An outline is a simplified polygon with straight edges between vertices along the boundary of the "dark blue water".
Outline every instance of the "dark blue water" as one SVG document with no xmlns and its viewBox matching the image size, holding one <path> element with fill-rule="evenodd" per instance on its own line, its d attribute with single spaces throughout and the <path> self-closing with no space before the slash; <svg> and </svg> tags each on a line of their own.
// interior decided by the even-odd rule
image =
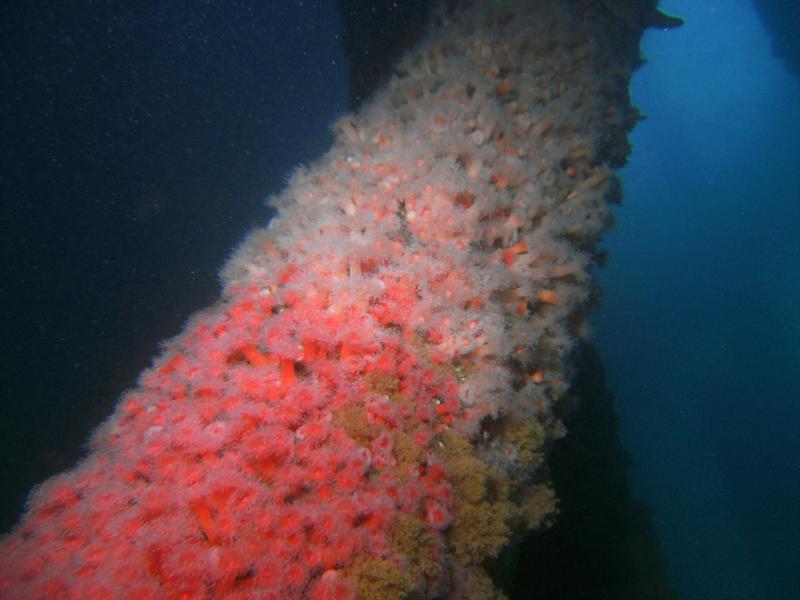
<svg viewBox="0 0 800 600">
<path fill-rule="evenodd" d="M 601 274 L 606 301 L 598 316 L 598 337 L 620 413 L 623 437 L 634 457 L 635 484 L 651 507 L 668 558 L 670 579 L 683 599 L 786 599 L 800 597 L 800 303 L 800 83 L 772 53 L 769 41 L 749 1 L 705 2 L 670 0 L 661 6 L 687 18 L 680 30 L 646 33 L 642 53 L 651 61 L 634 76 L 633 101 L 650 117 L 633 131 L 634 151 L 624 172 L 625 206 L 617 211 L 618 227 L 608 238 L 610 264 Z"/>
</svg>

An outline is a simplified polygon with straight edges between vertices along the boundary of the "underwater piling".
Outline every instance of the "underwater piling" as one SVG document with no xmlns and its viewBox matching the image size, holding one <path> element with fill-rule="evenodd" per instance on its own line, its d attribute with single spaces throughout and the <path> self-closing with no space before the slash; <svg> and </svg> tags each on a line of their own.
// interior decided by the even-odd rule
<svg viewBox="0 0 800 600">
<path fill-rule="evenodd" d="M 578 339 L 588 335 L 587 314 L 593 295 L 590 270 L 618 188 L 613 172 L 629 152 L 626 135 L 638 117 L 628 102 L 627 87 L 639 34 L 600 3 L 489 1 L 439 14 L 429 36 L 399 63 L 390 82 L 357 113 L 338 120 L 334 147 L 314 164 L 296 170 L 286 190 L 271 200 L 278 211 L 268 226 L 252 232 L 222 270 L 223 292 L 219 302 L 193 316 L 92 437 L 90 454 L 73 469 L 36 488 L 21 523 L 0 542 L 0 598 L 499 598 L 485 565 L 518 534 L 548 525 L 557 516 L 557 502 L 547 472 L 547 444 L 566 433 L 558 416 L 571 380 L 570 354 Z"/>
</svg>

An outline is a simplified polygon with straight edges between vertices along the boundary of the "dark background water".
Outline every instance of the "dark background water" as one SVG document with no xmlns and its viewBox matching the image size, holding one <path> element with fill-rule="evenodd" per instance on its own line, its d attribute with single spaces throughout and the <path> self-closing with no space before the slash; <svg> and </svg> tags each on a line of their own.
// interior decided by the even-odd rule
<svg viewBox="0 0 800 600">
<path fill-rule="evenodd" d="M 685 599 L 788 599 L 800 597 L 800 302 L 800 81 L 792 61 L 800 34 L 797 3 L 769 2 L 769 10 L 780 14 L 781 35 L 771 38 L 750 1 L 668 0 L 662 6 L 687 18 L 680 30 L 646 33 L 643 46 L 648 63 L 633 77 L 632 99 L 649 117 L 633 131 L 634 152 L 624 173 L 625 205 L 617 211 L 618 227 L 606 238 L 611 257 L 600 275 L 606 301 L 597 316 L 598 342 L 608 370 L 610 387 L 617 395 L 623 440 L 633 456 L 635 485 L 652 508 L 676 590 Z M 781 41 L 794 28 L 788 44 Z"/>
</svg>

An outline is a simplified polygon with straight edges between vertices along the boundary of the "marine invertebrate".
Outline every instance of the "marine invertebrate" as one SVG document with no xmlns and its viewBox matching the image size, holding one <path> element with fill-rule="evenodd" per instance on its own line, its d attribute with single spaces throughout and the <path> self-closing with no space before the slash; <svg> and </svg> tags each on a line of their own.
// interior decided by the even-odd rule
<svg viewBox="0 0 800 600">
<path fill-rule="evenodd" d="M 596 139 L 627 126 L 627 120 L 609 118 L 607 108 L 615 99 L 609 80 L 621 68 L 609 52 L 584 53 L 589 21 L 577 22 L 561 2 L 489 2 L 451 14 L 398 68 L 398 75 L 358 114 L 339 121 L 336 144 L 318 163 L 296 173 L 286 191 L 274 200 L 279 215 L 266 228 L 252 233 L 225 266 L 223 298 L 189 322 L 93 437 L 91 455 L 73 470 L 38 488 L 20 526 L 0 544 L 0 594 L 30 598 L 66 597 L 313 598 L 491 597 L 495 593 L 481 565 L 507 543 L 513 531 L 542 524 L 556 508 L 541 473 L 544 441 L 564 433 L 552 409 L 565 391 L 575 316 L 583 311 L 588 297 L 587 255 L 605 224 L 610 171 Z"/>
</svg>

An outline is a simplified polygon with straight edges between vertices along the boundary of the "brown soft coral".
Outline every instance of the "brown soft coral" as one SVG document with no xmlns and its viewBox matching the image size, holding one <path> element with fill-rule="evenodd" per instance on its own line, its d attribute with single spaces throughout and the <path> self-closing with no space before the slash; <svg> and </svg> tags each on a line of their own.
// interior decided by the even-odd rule
<svg viewBox="0 0 800 600">
<path fill-rule="evenodd" d="M 411 574 L 404 571 L 395 561 L 374 558 L 358 559 L 347 571 L 348 579 L 355 585 L 358 600 L 402 600 L 408 598 L 415 585 L 415 581 Z"/>
</svg>

